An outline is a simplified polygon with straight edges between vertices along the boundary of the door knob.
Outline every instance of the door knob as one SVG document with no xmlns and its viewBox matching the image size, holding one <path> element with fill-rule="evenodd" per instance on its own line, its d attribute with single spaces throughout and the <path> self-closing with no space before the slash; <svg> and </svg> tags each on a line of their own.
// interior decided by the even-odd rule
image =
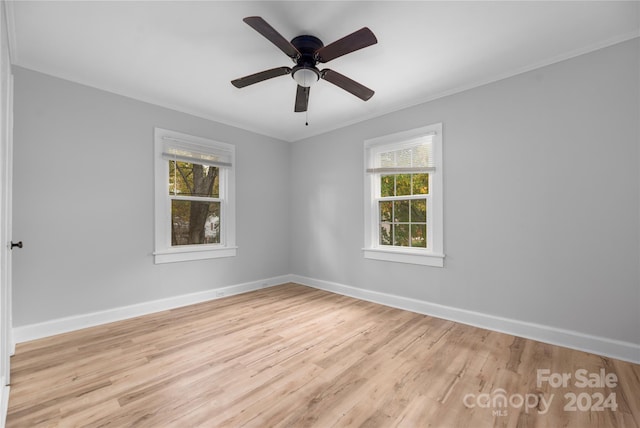
<svg viewBox="0 0 640 428">
<path fill-rule="evenodd" d="M 20 241 L 17 243 L 11 242 L 11 249 L 15 248 L 13 247 L 23 248 L 23 244 L 22 241 Z"/>
</svg>

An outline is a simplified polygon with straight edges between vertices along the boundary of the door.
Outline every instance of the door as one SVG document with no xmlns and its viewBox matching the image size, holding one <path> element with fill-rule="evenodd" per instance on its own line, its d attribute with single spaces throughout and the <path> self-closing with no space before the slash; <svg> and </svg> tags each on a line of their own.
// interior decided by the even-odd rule
<svg viewBox="0 0 640 428">
<path fill-rule="evenodd" d="M 12 262 L 11 254 L 15 247 L 22 248 L 21 241 L 17 246 L 12 243 L 12 165 L 13 161 L 12 150 L 12 122 L 13 76 L 9 74 L 2 77 L 3 101 L 0 110 L 1 114 L 0 157 L 0 193 L 1 197 L 0 206 L 0 235 L 1 239 L 0 254 L 0 389 L 10 384 L 10 357 L 13 353 L 14 344 L 12 334 L 12 297 L 11 292 L 12 276 L 11 272 Z"/>
<path fill-rule="evenodd" d="M 0 24 L 0 393 L 3 416 L 7 406 L 10 377 L 10 356 L 13 352 L 12 324 L 11 267 L 12 194 L 13 132 L 13 79 L 12 75 L 4 1 L 0 5 Z M 5 421 L 0 421 L 1 425 Z"/>
</svg>

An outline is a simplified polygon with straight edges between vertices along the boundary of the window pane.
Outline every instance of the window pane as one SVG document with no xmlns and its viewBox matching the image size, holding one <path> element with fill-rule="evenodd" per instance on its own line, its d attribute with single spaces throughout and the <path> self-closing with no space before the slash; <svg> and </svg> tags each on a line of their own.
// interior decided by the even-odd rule
<svg viewBox="0 0 640 428">
<path fill-rule="evenodd" d="M 411 222 L 426 222 L 426 199 L 421 199 L 417 200 L 411 200 Z"/>
<path fill-rule="evenodd" d="M 425 173 L 419 173 L 413 174 L 412 187 L 412 191 L 413 190 L 412 194 L 428 194 L 429 192 L 428 186 L 429 174 Z"/>
<path fill-rule="evenodd" d="M 381 175 L 381 197 L 390 196 L 394 196 L 395 190 L 395 175 Z"/>
<path fill-rule="evenodd" d="M 401 149 L 397 151 L 396 152 L 396 164 L 399 166 L 404 167 L 408 167 L 412 166 L 412 160 L 413 150 L 409 148 L 410 149 Z"/>
<path fill-rule="evenodd" d="M 409 224 L 394 224 L 393 228 L 394 232 L 394 246 L 409 246 Z"/>
<path fill-rule="evenodd" d="M 204 244 L 220 243 L 220 202 L 209 202 L 172 200 L 172 246 Z"/>
<path fill-rule="evenodd" d="M 392 245 L 391 227 L 391 223 L 381 223 L 380 228 L 380 244 L 383 245 Z"/>
<path fill-rule="evenodd" d="M 426 248 L 426 224 L 411 224 L 411 247 L 421 247 Z"/>
<path fill-rule="evenodd" d="M 183 190 L 189 189 L 183 178 L 181 174 L 178 173 L 178 170 L 176 170 L 176 161 L 169 161 L 169 195 L 181 194 Z M 177 162 L 177 163 L 181 169 L 185 164 L 181 162 Z"/>
<path fill-rule="evenodd" d="M 396 196 L 411 195 L 411 174 L 400 174 L 396 176 Z"/>
<path fill-rule="evenodd" d="M 169 194 L 173 195 L 211 197 L 219 197 L 219 168 L 210 166 L 177 161 L 169 161 Z"/>
<path fill-rule="evenodd" d="M 409 215 L 409 211 L 410 201 L 404 200 L 406 201 L 395 201 L 394 206 L 394 222 L 410 222 Z"/>
<path fill-rule="evenodd" d="M 432 165 L 431 142 L 422 144 L 413 148 L 412 166 L 418 166 L 427 167 Z"/>
<path fill-rule="evenodd" d="M 383 222 L 391 222 L 392 218 L 393 202 L 389 201 L 385 201 L 387 202 L 379 202 L 380 216 L 380 221 Z"/>
<path fill-rule="evenodd" d="M 431 158 L 431 143 L 426 141 L 423 142 L 412 147 L 410 147 L 379 153 L 376 162 L 377 165 L 384 168 L 387 167 L 391 168 L 396 167 L 427 167 L 432 166 L 433 162 Z"/>
<path fill-rule="evenodd" d="M 396 165 L 395 158 L 395 152 L 390 152 L 380 153 L 380 166 L 383 167 L 392 167 Z"/>
</svg>

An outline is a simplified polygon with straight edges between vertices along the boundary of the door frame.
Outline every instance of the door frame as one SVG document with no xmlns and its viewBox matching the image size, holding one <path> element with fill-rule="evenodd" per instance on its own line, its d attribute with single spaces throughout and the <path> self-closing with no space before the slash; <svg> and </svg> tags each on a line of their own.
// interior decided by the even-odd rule
<svg viewBox="0 0 640 428">
<path fill-rule="evenodd" d="M 4 426 L 8 407 L 10 376 L 10 357 L 14 354 L 15 344 L 13 338 L 12 305 L 11 243 L 12 239 L 12 188 L 13 144 L 13 77 L 11 66 L 10 32 L 8 28 L 7 4 L 4 0 L 0 0 L 0 407 L 0 426 Z"/>
</svg>

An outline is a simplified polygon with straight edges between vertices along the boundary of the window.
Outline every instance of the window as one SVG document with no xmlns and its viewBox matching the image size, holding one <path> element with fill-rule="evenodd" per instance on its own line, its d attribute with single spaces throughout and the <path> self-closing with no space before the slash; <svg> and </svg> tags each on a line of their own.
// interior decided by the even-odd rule
<svg viewBox="0 0 640 428">
<path fill-rule="evenodd" d="M 365 241 L 364 254 L 365 258 L 443 267 L 443 247 L 442 149 L 442 123 L 365 141 Z"/>
<path fill-rule="evenodd" d="M 162 263 L 236 256 L 235 237 L 234 168 L 235 148 L 231 145 L 167 130 L 155 128 L 155 224 L 156 242 L 154 255 L 156 263 Z"/>
</svg>

